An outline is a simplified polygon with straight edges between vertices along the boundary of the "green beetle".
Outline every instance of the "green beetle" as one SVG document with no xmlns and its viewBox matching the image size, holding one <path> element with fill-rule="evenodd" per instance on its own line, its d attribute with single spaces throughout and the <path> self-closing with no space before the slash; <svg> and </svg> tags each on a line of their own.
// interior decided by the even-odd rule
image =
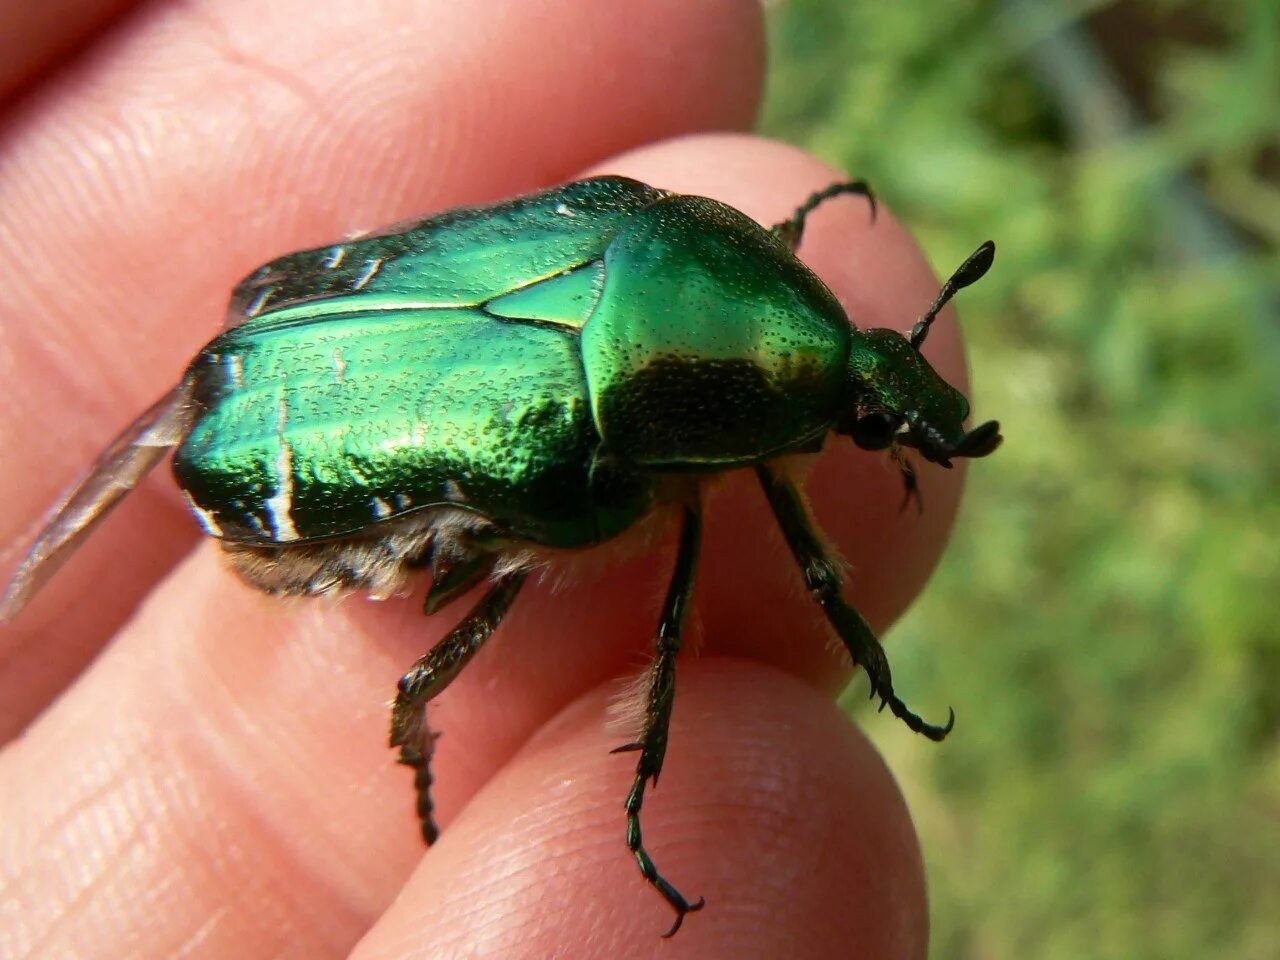
<svg viewBox="0 0 1280 960">
<path fill-rule="evenodd" d="M 646 787 L 661 771 L 674 695 L 675 665 L 701 541 L 700 479 L 731 468 L 753 467 L 816 601 L 884 704 L 913 730 L 940 740 L 952 727 L 926 724 L 895 695 L 884 651 L 863 618 L 841 598 L 841 580 L 792 482 L 776 463 L 781 455 L 818 450 L 832 430 L 868 450 L 888 450 L 902 471 L 908 497 L 915 493 L 914 473 L 901 448 L 913 447 L 933 463 L 989 454 L 1002 440 L 995 421 L 965 432 L 968 402 L 937 375 L 918 351 L 934 318 L 955 292 L 985 274 L 995 249 L 987 242 L 956 271 L 908 337 L 889 330 L 856 330 L 829 289 L 794 256 L 808 215 L 822 202 L 845 193 L 872 197 L 862 182 L 839 183 L 811 197 L 790 219 L 767 230 L 722 202 L 670 193 L 623 177 L 596 177 L 487 207 L 462 209 L 270 262 L 235 288 L 226 329 L 197 354 L 178 386 L 125 430 L 51 519 L 9 587 L 0 616 L 11 618 L 88 532 L 171 449 L 175 476 L 206 532 L 219 539 L 233 568 L 270 594 L 314 595 L 359 589 L 380 597 L 396 591 L 413 570 L 429 568 L 428 614 L 487 580 L 490 586 L 471 612 L 401 679 L 392 712 L 391 744 L 414 773 L 425 841 L 437 838 L 430 795 L 433 738 L 424 707 L 452 681 L 502 620 L 532 570 L 552 557 L 608 541 L 663 507 L 682 514 L 678 553 L 660 624 L 640 736 L 620 749 L 640 753 L 626 808 L 626 841 L 644 876 L 677 912 L 670 936 L 703 901 L 690 902 L 658 873 L 641 840 L 640 813 Z"/>
</svg>

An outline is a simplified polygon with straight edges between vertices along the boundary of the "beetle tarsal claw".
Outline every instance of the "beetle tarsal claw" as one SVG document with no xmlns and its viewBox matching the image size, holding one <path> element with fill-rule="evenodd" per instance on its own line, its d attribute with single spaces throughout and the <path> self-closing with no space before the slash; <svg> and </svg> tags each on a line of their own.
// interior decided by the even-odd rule
<svg viewBox="0 0 1280 960">
<path fill-rule="evenodd" d="M 955 721 L 954 709 L 950 708 L 947 724 L 941 726 L 929 723 L 908 709 L 904 703 L 891 693 L 886 697 L 882 699 L 881 710 L 887 705 L 893 714 L 907 725 L 912 731 L 922 735 L 935 742 L 939 742 L 946 738 L 954 727 Z"/>
<path fill-rule="evenodd" d="M 700 897 L 695 903 L 691 904 L 686 903 L 681 905 L 672 904 L 676 911 L 676 917 L 670 929 L 662 935 L 662 939 L 670 939 L 676 934 L 683 924 L 684 919 L 687 914 L 699 911 L 705 906 L 705 897 Z"/>
</svg>

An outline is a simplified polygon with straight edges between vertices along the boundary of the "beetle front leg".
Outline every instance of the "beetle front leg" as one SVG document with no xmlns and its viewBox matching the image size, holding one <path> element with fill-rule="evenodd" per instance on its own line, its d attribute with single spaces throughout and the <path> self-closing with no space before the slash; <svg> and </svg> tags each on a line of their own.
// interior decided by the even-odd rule
<svg viewBox="0 0 1280 960">
<path fill-rule="evenodd" d="M 843 600 L 841 593 L 842 579 L 836 562 L 829 556 L 814 528 L 799 492 L 788 479 L 765 465 L 759 465 L 757 474 L 793 555 L 804 575 L 807 587 L 850 654 L 854 663 L 865 668 L 870 681 L 872 693 L 912 730 L 936 741 L 943 740 L 955 724 L 953 710 L 945 727 L 928 724 L 908 709 L 901 699 L 894 693 L 889 663 L 881 645 L 866 621 L 856 609 Z"/>
<path fill-rule="evenodd" d="M 890 451 L 890 456 L 899 470 L 903 484 L 904 496 L 898 512 L 904 513 L 914 499 L 918 514 L 923 514 L 923 500 L 920 490 L 916 470 L 900 446 L 895 445 Z"/>
<path fill-rule="evenodd" d="M 390 746 L 400 748 L 398 762 L 414 769 L 418 813 L 425 842 L 430 845 L 438 838 L 438 829 L 432 817 L 430 762 L 434 746 L 434 736 L 426 722 L 426 704 L 450 684 L 499 625 L 527 577 L 527 571 L 521 570 L 501 577 L 463 620 L 425 655 L 401 678 L 392 710 Z"/>
<path fill-rule="evenodd" d="M 677 558 L 658 633 L 657 654 L 650 671 L 644 725 L 640 740 L 615 749 L 615 753 L 639 750 L 640 754 L 633 785 L 625 804 L 627 815 L 627 845 L 634 855 L 644 878 L 652 884 L 677 913 L 676 921 L 664 937 L 669 938 L 678 931 L 686 914 L 700 910 L 706 903 L 702 897 L 692 904 L 658 872 L 642 841 L 640 814 L 646 785 L 650 780 L 656 788 L 665 755 L 675 691 L 676 657 L 682 645 L 682 634 L 693 587 L 701 537 L 701 506 L 695 505 L 685 509 Z"/>
<path fill-rule="evenodd" d="M 877 210 L 876 198 L 864 180 L 835 183 L 811 195 L 795 212 L 792 217 L 771 227 L 770 231 L 785 243 L 793 253 L 798 248 L 802 239 L 806 220 L 810 213 L 827 201 L 841 195 L 858 195 L 866 198 L 870 207 L 872 223 L 875 219 Z"/>
</svg>

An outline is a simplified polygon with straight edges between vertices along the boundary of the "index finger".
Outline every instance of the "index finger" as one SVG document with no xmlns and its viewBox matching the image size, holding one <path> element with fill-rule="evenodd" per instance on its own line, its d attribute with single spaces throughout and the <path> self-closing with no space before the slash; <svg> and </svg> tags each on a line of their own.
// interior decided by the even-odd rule
<svg viewBox="0 0 1280 960">
<path fill-rule="evenodd" d="M 410 779 L 386 749 L 386 703 L 401 672 L 460 618 L 464 603 L 426 621 L 411 603 L 283 603 L 258 596 L 216 567 L 208 549 L 177 570 L 108 652 L 4 757 L 3 776 L 16 787 L 0 800 L 0 821 L 33 823 L 9 863 L 10 883 L 50 942 L 95 942 L 125 949 L 143 912 L 173 941 L 196 935 L 213 915 L 220 921 L 200 942 L 210 956 L 226 956 L 262 929 L 301 931 L 313 956 L 344 951 L 395 895 L 419 855 Z M 657 625 L 657 604 L 672 563 L 666 542 L 590 581 L 528 588 L 493 639 L 431 709 L 431 728 L 445 731 L 435 766 L 439 818 L 444 827 L 540 727 L 576 697 L 644 665 Z M 712 502 L 697 612 L 706 646 L 733 656 L 760 658 L 820 687 L 833 687 L 848 666 L 826 652 L 827 635 L 756 491 L 749 485 Z M 768 203 L 788 207 L 838 174 L 794 149 L 752 139 L 710 137 L 678 141 L 608 164 L 612 170 L 715 194 L 755 212 Z M 850 220 L 832 217 L 805 254 L 816 262 L 841 262 L 860 249 L 881 274 L 855 269 L 828 277 L 844 302 L 901 316 L 932 297 L 936 284 L 906 232 L 868 225 L 864 209 L 850 203 Z M 905 525 L 884 543 L 854 539 L 836 542 L 862 575 L 889 565 L 891 578 L 919 584 L 942 550 L 947 514 L 913 535 Z M 864 481 L 878 473 L 841 475 L 838 462 L 830 468 L 837 498 L 818 501 L 819 518 L 855 531 L 871 517 L 896 510 L 900 492 L 891 473 L 880 488 Z M 77 901 L 73 880 L 38 868 L 51 858 L 130 866 L 111 886 L 120 908 L 108 914 L 62 906 Z M 866 597 L 879 622 L 894 616 L 906 597 Z M 941 513 L 955 479 L 937 470 L 930 511 Z M 629 777 L 619 775 L 617 857 L 623 861 L 621 802 Z M 902 286 L 880 293 L 885 278 L 902 278 Z M 546 896 L 572 898 L 578 892 L 555 887 Z M 228 856 L 249 842 L 255 855 Z M 653 896 L 635 879 L 636 899 Z"/>
<path fill-rule="evenodd" d="M 228 0 L 212 5 L 151 4 L 120 25 L 87 58 L 55 74 L 1 117 L 0 262 L 10 264 L 0 294 L 0 564 L 8 571 L 30 543 L 42 514 L 113 435 L 175 383 L 195 348 L 218 331 L 232 284 L 268 258 L 432 209 L 511 194 L 559 179 L 619 149 L 685 131 L 746 126 L 754 115 L 762 68 L 759 8 L 752 0 L 662 1 L 636 7 L 579 0 L 320 4 L 294 0 Z M 140 596 L 195 541 L 196 531 L 170 481 L 146 483 L 100 530 L 19 621 L 0 632 L 0 740 L 14 732 L 66 682 L 133 610 Z M 662 48 L 634 42 L 637 25 L 662 32 Z"/>
</svg>

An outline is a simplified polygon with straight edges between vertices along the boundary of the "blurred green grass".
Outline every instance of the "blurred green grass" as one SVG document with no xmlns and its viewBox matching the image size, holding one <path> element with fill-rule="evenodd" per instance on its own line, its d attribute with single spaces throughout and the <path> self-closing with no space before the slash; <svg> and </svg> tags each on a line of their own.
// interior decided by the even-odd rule
<svg viewBox="0 0 1280 960">
<path fill-rule="evenodd" d="M 983 238 L 996 238 L 1000 252 L 992 275 L 960 297 L 973 368 L 975 415 L 1000 418 L 1007 442 L 993 459 L 976 463 L 951 551 L 923 599 L 889 637 L 899 688 L 926 714 L 953 703 L 960 721 L 951 740 L 937 748 L 884 723 L 867 723 L 903 784 L 921 831 L 930 880 L 934 958 L 1054 959 L 1280 957 L 1280 233 L 1280 1 L 1114 3 L 855 3 L 850 0 L 785 0 L 770 9 L 771 75 L 763 128 L 864 177 L 917 233 L 940 273 L 957 263 Z M 1129 95 L 1098 39 L 1099 23 L 1139 47 L 1140 96 Z M 1136 21 L 1153 29 L 1126 38 Z"/>
</svg>

